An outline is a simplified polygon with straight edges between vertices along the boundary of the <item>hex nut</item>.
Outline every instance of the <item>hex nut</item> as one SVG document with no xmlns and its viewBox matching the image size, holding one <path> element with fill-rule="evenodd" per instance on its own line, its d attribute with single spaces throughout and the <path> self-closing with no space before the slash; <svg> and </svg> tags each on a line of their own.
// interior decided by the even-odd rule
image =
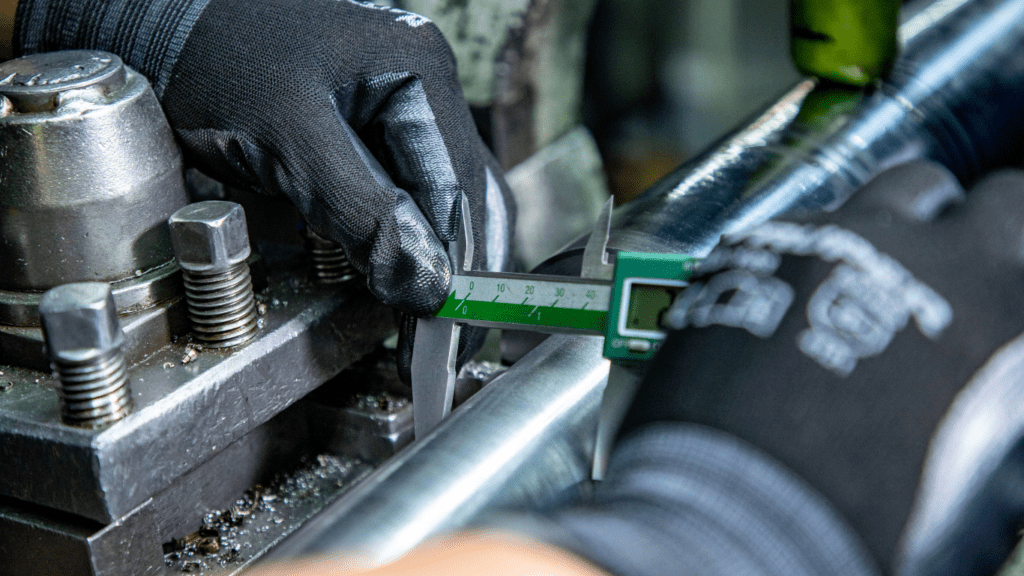
<svg viewBox="0 0 1024 576">
<path fill-rule="evenodd" d="M 240 205 L 232 202 L 214 200 L 195 203 L 180 209 L 171 216 L 169 222 L 174 253 L 182 269 L 188 272 L 210 273 L 223 272 L 246 260 L 251 253 L 244 211 Z"/>
<path fill-rule="evenodd" d="M 61 285 L 51 289 L 42 296 L 39 306 L 42 327 L 46 344 L 51 356 L 55 361 L 69 363 L 87 362 L 124 345 L 124 336 L 118 320 L 116 307 L 109 284 L 96 282 L 86 282 Z"/>
</svg>

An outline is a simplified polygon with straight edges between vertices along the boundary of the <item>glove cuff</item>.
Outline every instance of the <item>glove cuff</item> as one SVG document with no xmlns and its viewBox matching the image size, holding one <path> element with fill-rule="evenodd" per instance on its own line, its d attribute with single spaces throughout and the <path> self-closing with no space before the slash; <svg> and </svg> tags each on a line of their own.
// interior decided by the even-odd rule
<svg viewBox="0 0 1024 576">
<path fill-rule="evenodd" d="M 714 429 L 693 424 L 655 424 L 639 431 L 617 447 L 605 479 L 597 489 L 593 504 L 554 511 L 541 521 L 512 522 L 512 528 L 572 551 L 614 574 L 661 576 L 670 574 L 816 576 L 877 576 L 880 572 L 854 532 L 816 491 L 774 460 L 732 436 Z"/>
<path fill-rule="evenodd" d="M 119 55 L 123 61 L 149 78 L 158 97 L 162 96 L 163 91 L 170 79 L 172 69 L 190 31 L 210 0 L 115 0 L 107 1 L 85 0 L 21 0 L 17 9 L 14 38 L 14 52 L 18 55 L 66 49 L 95 49 L 108 51 Z"/>
</svg>

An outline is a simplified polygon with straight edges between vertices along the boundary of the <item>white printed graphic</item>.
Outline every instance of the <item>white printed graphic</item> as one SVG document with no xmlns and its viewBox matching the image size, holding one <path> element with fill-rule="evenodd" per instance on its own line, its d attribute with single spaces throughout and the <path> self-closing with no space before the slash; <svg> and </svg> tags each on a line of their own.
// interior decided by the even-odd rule
<svg viewBox="0 0 1024 576">
<path fill-rule="evenodd" d="M 782 222 L 768 222 L 746 233 L 729 236 L 695 267 L 696 276 L 714 274 L 705 282 L 694 282 L 680 296 L 667 315 L 666 324 L 676 329 L 717 325 L 741 328 L 763 339 L 774 334 L 793 301 L 794 289 L 774 275 L 781 263 L 781 255 L 814 256 L 837 265 L 809 299 L 807 306 L 808 327 L 797 336 L 797 345 L 801 351 L 824 367 L 841 376 L 847 376 L 854 370 L 859 360 L 882 353 L 912 317 L 922 335 L 935 340 L 952 321 L 952 309 L 947 301 L 890 257 L 877 251 L 871 243 L 854 233 L 834 225 L 820 227 Z"/>
<path fill-rule="evenodd" d="M 691 285 L 681 296 L 673 311 L 683 311 L 681 318 L 669 312 L 668 324 L 674 328 L 682 328 L 686 326 L 704 327 L 712 325 L 720 325 L 741 328 L 761 338 L 767 338 L 774 333 L 793 300 L 794 291 L 788 284 L 774 277 L 759 277 L 745 270 L 731 270 L 714 275 L 706 284 L 696 283 Z M 733 292 L 726 302 L 719 302 L 721 297 Z"/>
<path fill-rule="evenodd" d="M 413 28 L 419 27 L 425 24 L 431 23 L 431 20 L 423 16 L 403 10 L 384 5 L 379 5 L 369 1 L 353 0 L 346 0 L 351 4 L 370 9 L 389 13 L 396 16 L 395 22 L 402 22 Z"/>
<path fill-rule="evenodd" d="M 727 241 L 744 243 L 748 248 L 800 255 L 815 255 L 838 264 L 810 298 L 807 307 L 809 326 L 797 336 L 800 350 L 826 368 L 842 376 L 850 375 L 859 359 L 877 355 L 884 351 L 898 332 L 913 318 L 921 333 L 931 339 L 936 339 L 952 320 L 952 309 L 946 300 L 918 280 L 900 264 L 887 255 L 879 253 L 870 242 L 850 231 L 831 225 L 819 227 L 781 222 L 769 222 L 745 234 L 729 237 Z"/>
</svg>

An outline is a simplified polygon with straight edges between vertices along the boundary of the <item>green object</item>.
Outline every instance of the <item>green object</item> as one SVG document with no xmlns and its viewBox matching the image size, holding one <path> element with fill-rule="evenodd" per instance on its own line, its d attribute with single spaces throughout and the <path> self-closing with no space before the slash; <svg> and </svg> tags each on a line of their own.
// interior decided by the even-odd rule
<svg viewBox="0 0 1024 576">
<path fill-rule="evenodd" d="M 607 283 L 598 284 L 571 277 L 474 272 L 452 276 L 452 292 L 437 315 L 469 324 L 498 328 L 535 328 L 539 331 L 604 334 L 605 320 L 611 296 L 611 285 Z"/>
<path fill-rule="evenodd" d="M 897 39 L 899 0 L 792 0 L 790 16 L 792 57 L 796 66 L 802 73 L 849 85 L 864 86 L 889 73 L 898 51 Z"/>
<path fill-rule="evenodd" d="M 605 335 L 604 357 L 618 361 L 637 361 L 652 358 L 664 337 L 661 327 L 662 319 L 691 274 L 694 260 L 688 256 L 622 252 L 617 255 L 613 282 L 569 277 L 503 273 L 469 272 L 452 276 L 452 291 L 437 316 L 452 319 L 464 324 L 507 329 L 533 330 L 543 332 Z"/>
<path fill-rule="evenodd" d="M 613 295 L 605 329 L 604 357 L 614 361 L 637 361 L 650 359 L 660 347 L 664 334 L 661 329 L 663 316 L 671 306 L 679 292 L 685 287 L 693 269 L 694 259 L 679 255 L 627 252 L 619 252 L 616 257 Z"/>
</svg>

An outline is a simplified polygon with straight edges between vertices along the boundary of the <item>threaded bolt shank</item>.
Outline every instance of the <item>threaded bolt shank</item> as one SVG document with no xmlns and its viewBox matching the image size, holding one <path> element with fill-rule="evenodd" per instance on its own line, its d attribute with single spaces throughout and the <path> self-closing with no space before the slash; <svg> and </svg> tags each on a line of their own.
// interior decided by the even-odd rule
<svg viewBox="0 0 1024 576">
<path fill-rule="evenodd" d="M 185 271 L 184 275 L 189 317 L 194 333 L 208 348 L 228 348 L 244 344 L 255 335 L 257 328 L 256 304 L 248 265 L 244 261 L 224 272 L 206 273 Z"/>
<path fill-rule="evenodd" d="M 76 283 L 63 285 L 50 290 L 43 295 L 39 307 L 44 336 L 54 370 L 60 382 L 59 392 L 62 420 L 67 424 L 91 428 L 102 427 L 126 416 L 133 410 L 124 352 L 124 337 L 116 313 L 116 308 L 109 285 L 104 283 Z"/>
<path fill-rule="evenodd" d="M 355 278 L 357 273 L 343 249 L 338 243 L 325 239 L 318 235 L 307 225 L 305 229 L 305 245 L 311 257 L 313 266 L 312 273 L 314 281 L 321 284 L 337 284 L 347 282 Z"/>
</svg>

